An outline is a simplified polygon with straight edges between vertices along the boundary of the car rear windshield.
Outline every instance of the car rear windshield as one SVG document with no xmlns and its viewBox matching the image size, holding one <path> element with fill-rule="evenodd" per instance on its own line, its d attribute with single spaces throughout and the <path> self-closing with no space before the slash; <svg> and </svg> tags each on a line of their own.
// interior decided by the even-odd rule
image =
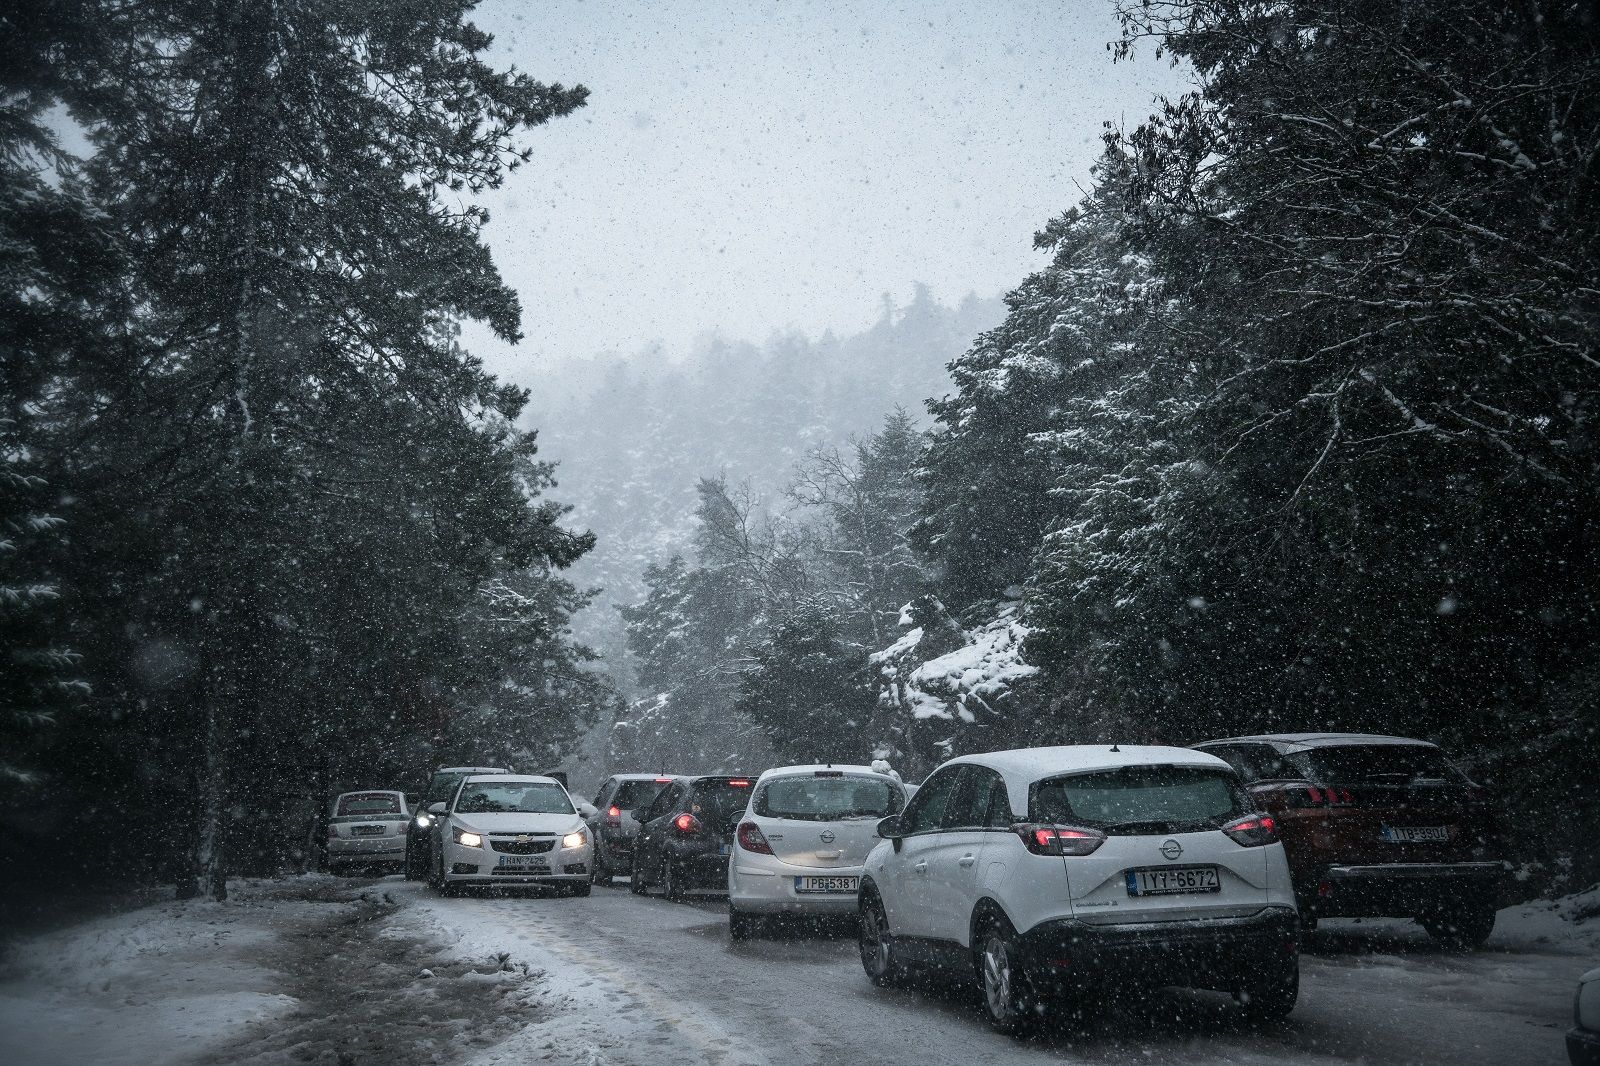
<svg viewBox="0 0 1600 1066">
<path fill-rule="evenodd" d="M 612 804 L 623 810 L 634 810 L 648 805 L 653 802 L 665 785 L 651 780 L 633 780 L 620 783 L 616 793 L 612 800 Z"/>
<path fill-rule="evenodd" d="M 736 786 L 724 781 L 703 781 L 695 783 L 690 806 L 690 812 L 720 828 L 732 828 L 742 816 L 747 807 L 751 792 L 748 783 Z"/>
<path fill-rule="evenodd" d="M 1464 775 L 1449 764 L 1439 749 L 1427 746 L 1391 744 L 1387 745 L 1340 745 L 1287 753 L 1284 757 L 1313 783 L 1338 785 L 1371 784 L 1403 785 L 1447 782 L 1465 783 Z"/>
<path fill-rule="evenodd" d="M 484 782 L 467 784 L 463 788 L 455 809 L 457 813 L 512 813 L 555 814 L 572 813 L 574 809 L 565 790 L 558 785 L 549 783 Z"/>
<path fill-rule="evenodd" d="M 1232 772 L 1204 767 L 1148 765 L 1133 766 L 1076 774 L 1040 782 L 1031 789 L 1030 816 L 1033 821 L 1083 825 L 1115 833 L 1167 833 L 1215 828 L 1254 808 Z"/>
<path fill-rule="evenodd" d="M 880 818 L 897 812 L 900 806 L 900 790 L 891 783 L 880 778 L 857 775 L 822 777 L 806 774 L 771 779 L 758 790 L 754 802 L 754 813 L 758 816 L 796 820 L 827 821 L 855 818 Z"/>
<path fill-rule="evenodd" d="M 453 795 L 457 787 L 463 779 L 470 775 L 456 771 L 455 773 L 435 773 L 430 780 L 428 788 L 424 798 L 424 804 L 448 801 Z"/>
<path fill-rule="evenodd" d="M 349 816 L 391 814 L 400 815 L 404 813 L 399 796 L 385 793 L 366 793 L 362 794 L 347 794 L 339 798 L 336 816 Z"/>
</svg>

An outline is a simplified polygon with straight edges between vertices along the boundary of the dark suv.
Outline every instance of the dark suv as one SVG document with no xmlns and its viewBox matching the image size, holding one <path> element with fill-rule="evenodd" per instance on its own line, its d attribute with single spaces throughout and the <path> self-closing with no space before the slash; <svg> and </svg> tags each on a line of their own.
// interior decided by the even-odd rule
<svg viewBox="0 0 1600 1066">
<path fill-rule="evenodd" d="M 1493 930 L 1501 874 L 1496 819 L 1488 794 L 1447 761 L 1439 747 L 1420 740 L 1363 734 L 1281 734 L 1222 739 L 1195 745 L 1198 749 L 1223 758 L 1240 773 L 1259 805 L 1274 816 L 1287 854 L 1302 920 L 1309 929 L 1322 916 L 1413 916 L 1436 940 L 1462 946 L 1481 944 Z"/>
<path fill-rule="evenodd" d="M 746 776 L 675 777 L 637 818 L 640 824 L 634 847 L 631 889 L 637 895 L 659 886 L 668 898 L 677 899 L 690 889 L 726 889 L 729 853 L 736 828 L 747 807 L 754 778 Z"/>
</svg>

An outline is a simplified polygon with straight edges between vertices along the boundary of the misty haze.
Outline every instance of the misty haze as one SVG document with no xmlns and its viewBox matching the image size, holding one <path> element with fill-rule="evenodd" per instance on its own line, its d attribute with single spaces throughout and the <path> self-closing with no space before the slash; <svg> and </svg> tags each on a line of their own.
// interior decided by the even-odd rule
<svg viewBox="0 0 1600 1066">
<path fill-rule="evenodd" d="M 0 1062 L 22 1066 L 278 1066 L 1090 1063 L 1600 1065 L 1600 145 L 1600 14 L 1578 0 L 926 0 L 549 0 L 7 0 L 0 27 Z"/>
</svg>

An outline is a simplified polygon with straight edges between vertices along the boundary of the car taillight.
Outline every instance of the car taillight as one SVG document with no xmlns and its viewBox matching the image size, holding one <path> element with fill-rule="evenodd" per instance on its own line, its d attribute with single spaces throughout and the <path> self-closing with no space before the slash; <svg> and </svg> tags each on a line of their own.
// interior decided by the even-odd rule
<svg viewBox="0 0 1600 1066">
<path fill-rule="evenodd" d="M 733 779 L 728 782 L 729 787 L 742 788 L 746 788 L 750 786 L 750 781 L 747 779 Z"/>
<path fill-rule="evenodd" d="M 1088 855 L 1099 848 L 1106 838 L 1105 834 L 1097 830 L 1086 828 L 1044 824 L 1019 824 L 1012 827 L 1032 853 L 1043 855 L 1078 856 Z"/>
<path fill-rule="evenodd" d="M 1287 791 L 1291 806 L 1303 808 L 1310 807 L 1354 806 L 1354 796 L 1348 789 L 1318 786 L 1306 784 L 1290 786 Z"/>
<path fill-rule="evenodd" d="M 605 824 L 609 827 L 619 827 L 621 824 L 621 811 L 618 806 L 612 805 L 607 809 Z"/>
<path fill-rule="evenodd" d="M 1268 814 L 1252 814 L 1235 819 L 1221 827 L 1223 832 L 1241 846 L 1250 847 L 1269 845 L 1278 841 L 1275 820 Z"/>
<path fill-rule="evenodd" d="M 754 853 L 772 855 L 773 850 L 758 825 L 753 822 L 742 822 L 737 828 L 737 839 L 739 844 L 743 849 Z"/>
<path fill-rule="evenodd" d="M 700 831 L 700 821 L 690 814 L 684 813 L 677 816 L 672 823 L 675 829 L 682 834 L 691 834 Z"/>
</svg>

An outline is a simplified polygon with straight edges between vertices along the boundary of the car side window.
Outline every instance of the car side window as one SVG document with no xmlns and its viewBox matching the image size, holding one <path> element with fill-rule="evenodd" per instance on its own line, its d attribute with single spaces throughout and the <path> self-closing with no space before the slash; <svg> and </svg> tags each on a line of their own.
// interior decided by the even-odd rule
<svg viewBox="0 0 1600 1066">
<path fill-rule="evenodd" d="M 1009 800 L 1009 793 L 1004 780 L 999 774 L 995 773 L 991 783 L 988 806 L 983 824 L 987 828 L 995 828 L 1009 830 L 1019 819 L 1012 811 Z"/>
<path fill-rule="evenodd" d="M 681 784 L 675 784 L 663 790 L 640 818 L 641 822 L 653 820 L 668 812 L 678 801 L 685 790 Z"/>
<path fill-rule="evenodd" d="M 901 829 L 906 835 L 936 830 L 942 827 L 948 807 L 958 783 L 962 766 L 954 766 L 935 772 L 918 791 L 901 818 Z"/>
<path fill-rule="evenodd" d="M 975 829 L 989 827 L 991 812 L 997 788 L 1004 806 L 1004 786 L 999 774 L 990 768 L 976 765 L 968 765 L 949 809 L 949 813 L 944 823 L 946 829 Z"/>
</svg>

